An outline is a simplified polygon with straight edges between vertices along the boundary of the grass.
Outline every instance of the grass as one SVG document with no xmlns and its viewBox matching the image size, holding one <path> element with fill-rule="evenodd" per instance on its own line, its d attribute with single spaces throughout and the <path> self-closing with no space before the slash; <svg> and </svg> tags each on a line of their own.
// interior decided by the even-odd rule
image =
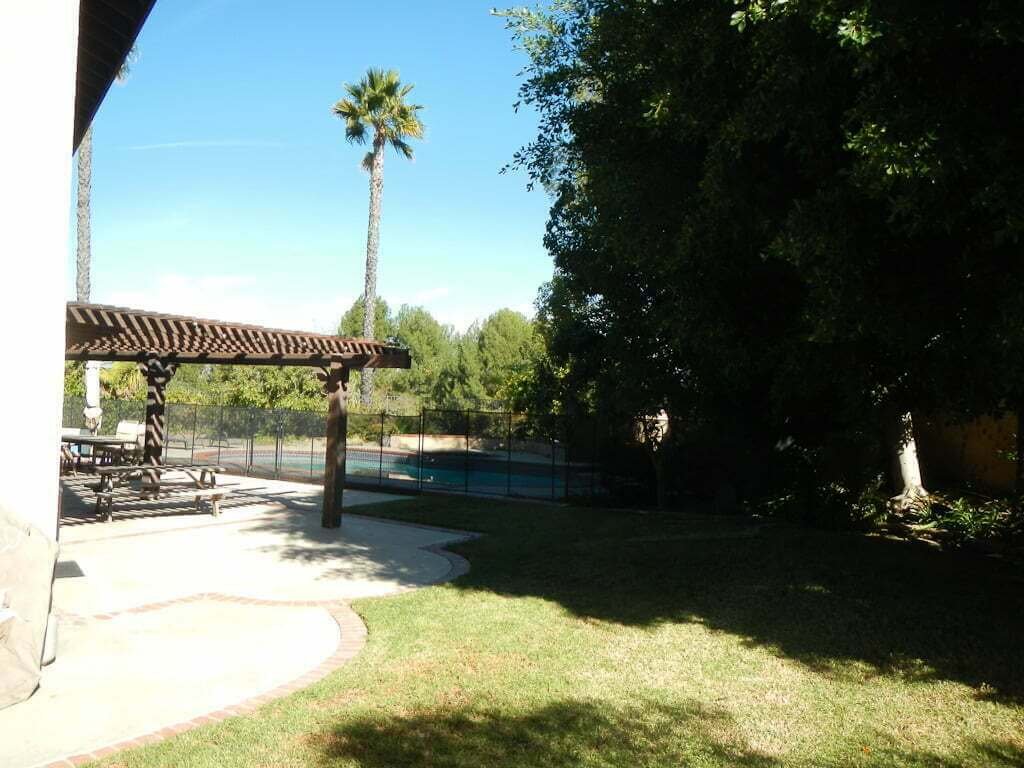
<svg viewBox="0 0 1024 768">
<path fill-rule="evenodd" d="M 471 561 L 473 570 L 455 583 L 353 604 L 369 626 L 369 643 L 358 657 L 324 681 L 246 716 L 191 731 L 165 742 L 107 758 L 108 766 L 325 766 L 478 768 L 620 766 L 1018 766 L 1024 764 L 1024 587 L 1020 573 L 998 562 L 936 551 L 922 544 L 769 525 L 738 519 L 626 514 L 487 500 L 425 497 L 359 509 L 365 514 L 481 531 L 487 535 L 454 548 Z"/>
</svg>

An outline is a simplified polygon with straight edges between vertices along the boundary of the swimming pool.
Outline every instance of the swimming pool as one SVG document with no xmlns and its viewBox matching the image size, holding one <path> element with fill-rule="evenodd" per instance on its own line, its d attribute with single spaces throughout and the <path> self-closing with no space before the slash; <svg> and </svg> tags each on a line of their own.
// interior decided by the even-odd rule
<svg viewBox="0 0 1024 768">
<path fill-rule="evenodd" d="M 584 475 L 579 467 L 536 461 L 510 461 L 501 455 L 454 452 L 426 453 L 422 454 L 349 448 L 346 463 L 346 478 L 352 482 L 385 486 L 446 490 L 501 495 L 514 495 L 549 498 L 565 498 L 568 489 L 589 485 L 589 471 Z M 298 479 L 322 479 L 324 468 L 324 457 L 322 453 L 287 450 L 276 456 L 273 450 L 257 449 L 250 452 L 238 449 L 224 450 L 209 459 L 225 464 L 242 466 L 247 472 Z"/>
</svg>

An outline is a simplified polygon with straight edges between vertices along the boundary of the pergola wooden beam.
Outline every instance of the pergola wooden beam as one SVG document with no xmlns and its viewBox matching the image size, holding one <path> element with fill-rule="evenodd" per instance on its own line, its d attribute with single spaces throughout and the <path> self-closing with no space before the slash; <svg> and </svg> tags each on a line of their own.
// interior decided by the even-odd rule
<svg viewBox="0 0 1024 768">
<path fill-rule="evenodd" d="M 331 528 L 340 526 L 347 451 L 347 404 L 350 370 L 364 368 L 408 368 L 412 364 L 408 350 L 371 340 L 291 331 L 131 309 L 73 302 L 67 304 L 65 360 L 133 361 L 139 363 L 147 378 L 146 426 L 144 463 L 155 466 L 162 463 L 165 434 L 165 389 L 179 364 L 297 365 L 318 367 L 329 400 L 322 525 Z M 155 471 L 148 480 L 156 482 Z"/>
<path fill-rule="evenodd" d="M 144 362 L 152 357 L 184 363 L 267 365 L 292 365 L 326 367 L 340 361 L 351 367 L 409 368 L 410 364 L 409 351 L 373 340 L 291 331 L 107 306 L 72 302 L 67 305 L 66 340 L 66 360 L 102 360 Z"/>
</svg>

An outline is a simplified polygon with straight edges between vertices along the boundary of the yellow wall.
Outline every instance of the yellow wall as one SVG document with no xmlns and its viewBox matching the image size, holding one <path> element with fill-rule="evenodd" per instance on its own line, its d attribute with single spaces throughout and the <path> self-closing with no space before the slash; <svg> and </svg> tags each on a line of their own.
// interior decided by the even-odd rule
<svg viewBox="0 0 1024 768">
<path fill-rule="evenodd" d="M 916 439 L 926 487 L 955 483 L 971 482 L 981 490 L 1003 493 L 1014 492 L 1015 463 L 1010 457 L 1013 453 L 1018 420 L 1016 415 L 1010 414 L 1000 419 L 985 417 L 961 424 L 941 417 L 915 420 Z"/>
</svg>

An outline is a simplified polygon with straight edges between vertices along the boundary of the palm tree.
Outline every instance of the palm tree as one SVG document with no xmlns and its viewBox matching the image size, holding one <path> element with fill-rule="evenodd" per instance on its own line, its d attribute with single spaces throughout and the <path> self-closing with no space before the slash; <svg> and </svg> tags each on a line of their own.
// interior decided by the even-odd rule
<svg viewBox="0 0 1024 768">
<path fill-rule="evenodd" d="M 413 150 L 406 140 L 423 138 L 424 127 L 417 114 L 423 106 L 407 103 L 405 99 L 414 87 L 410 84 L 402 85 L 398 71 L 370 68 L 364 78 L 357 84 L 344 84 L 348 96 L 334 104 L 333 112 L 345 121 L 346 138 L 350 143 L 365 144 L 368 132 L 372 130 L 372 149 L 364 158 L 362 165 L 370 174 L 370 192 L 364 292 L 364 307 L 376 308 L 376 284 L 383 177 L 384 148 L 389 144 L 406 159 L 413 159 Z M 361 371 L 361 401 L 365 407 L 371 404 L 373 392 L 372 368 Z M 374 338 L 374 310 L 364 311 L 363 334 L 364 338 Z"/>
<path fill-rule="evenodd" d="M 91 292 L 91 178 L 92 156 L 92 126 L 90 125 L 83 136 L 78 148 L 77 163 L 77 232 L 76 267 L 76 299 L 80 302 L 89 302 Z M 88 361 L 85 367 L 86 406 L 84 415 L 86 425 L 94 432 L 99 431 L 103 412 L 100 405 L 100 362 Z M 131 66 L 138 59 L 138 50 L 132 46 L 116 75 L 116 81 L 121 84 L 127 79 Z"/>
</svg>

